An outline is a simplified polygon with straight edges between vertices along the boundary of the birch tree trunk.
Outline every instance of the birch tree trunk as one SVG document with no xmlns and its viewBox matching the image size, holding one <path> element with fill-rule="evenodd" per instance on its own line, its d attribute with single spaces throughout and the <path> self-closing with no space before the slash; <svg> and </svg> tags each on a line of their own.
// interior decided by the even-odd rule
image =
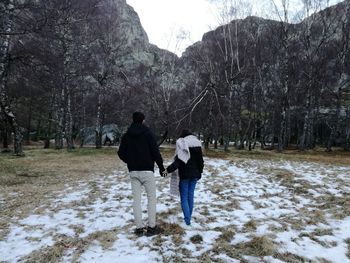
<svg viewBox="0 0 350 263">
<path fill-rule="evenodd" d="M 309 139 L 310 131 L 311 113 L 311 101 L 310 94 L 308 94 L 306 105 L 307 103 L 306 112 L 304 118 L 304 122 L 302 130 L 302 133 L 300 141 L 300 149 L 304 150 L 309 147 Z M 311 92 L 309 91 L 307 92 L 309 93 Z"/>
<path fill-rule="evenodd" d="M 289 104 L 289 94 L 290 90 L 289 83 L 289 62 L 290 64 L 289 55 L 289 47 L 290 43 L 289 38 L 289 17 L 288 19 L 289 10 L 288 9 L 289 1 L 282 1 L 283 11 L 283 21 L 281 21 L 281 40 L 283 56 L 281 60 L 282 60 L 282 76 L 280 76 L 282 85 L 281 103 L 280 129 L 278 136 L 278 151 L 281 153 L 288 143 L 289 139 L 287 133 L 288 128 L 290 125 L 288 115 L 290 102 Z"/>
<path fill-rule="evenodd" d="M 95 131 L 96 139 L 95 146 L 96 144 L 96 149 L 98 149 L 102 148 L 102 95 L 100 90 L 98 96 L 97 114 L 96 123 L 96 127 Z"/>
<path fill-rule="evenodd" d="M 306 112 L 304 118 L 304 123 L 302 132 L 300 148 L 303 150 L 310 147 L 309 142 L 310 144 L 310 129 L 312 114 L 313 103 L 312 102 L 312 81 L 311 58 L 311 22 L 309 19 L 305 21 L 306 30 L 305 28 L 305 41 L 304 45 L 305 51 L 304 60 L 306 65 L 305 75 L 307 76 L 306 80 L 306 89 L 307 97 L 305 105 Z M 306 15 L 309 16 L 310 10 L 310 2 L 304 2 L 304 7 L 306 11 Z"/>
<path fill-rule="evenodd" d="M 67 146 L 67 150 L 71 150 L 75 148 L 73 138 L 73 118 L 71 110 L 71 93 L 69 89 L 67 89 L 67 103 L 66 118 L 65 133 Z"/>
<path fill-rule="evenodd" d="M 286 126 L 285 120 L 285 116 L 286 114 L 284 108 L 281 113 L 280 128 L 280 130 L 278 136 L 278 152 L 282 152 L 284 147 L 285 128 Z"/>
<path fill-rule="evenodd" d="M 85 132 L 86 126 L 86 107 L 84 102 L 85 100 L 84 94 L 82 94 L 82 106 L 83 104 L 82 113 L 82 126 L 80 130 L 81 131 L 80 134 L 80 148 L 83 148 L 85 141 L 85 134 L 86 130 Z"/>
<path fill-rule="evenodd" d="M 64 85 L 63 89 L 65 90 L 66 95 L 61 99 L 67 102 L 64 104 L 65 128 L 65 134 L 66 144 L 67 150 L 71 150 L 75 148 L 73 138 L 73 124 L 72 107 L 71 102 L 72 86 L 71 81 L 74 76 L 75 72 L 73 65 L 73 59 L 74 61 L 73 55 L 74 49 L 72 32 L 71 28 L 72 18 L 68 18 L 68 20 L 63 29 L 63 38 L 62 43 L 64 54 L 63 52 L 64 60 L 64 65 L 63 71 Z"/>
<path fill-rule="evenodd" d="M 56 95 L 54 91 L 52 91 L 51 99 L 50 102 L 50 106 L 47 119 L 47 128 L 45 132 L 44 147 L 44 149 L 46 149 L 50 148 L 50 142 L 52 129 L 53 113 L 55 110 Z"/>
<path fill-rule="evenodd" d="M 11 142 L 11 131 L 6 119 L 5 118 L 1 118 L 0 121 L 2 124 L 0 134 L 1 134 L 0 138 L 2 139 L 2 143 L 3 149 L 1 152 L 11 152 L 11 149 L 9 149 L 9 145 Z M 1 112 L 1 108 L 0 110 L 0 114 L 2 115 Z M 0 117 L 5 117 L 3 116 Z"/>
<path fill-rule="evenodd" d="M 44 149 L 46 149 L 50 148 L 50 140 L 51 130 L 52 122 L 51 117 L 52 119 L 52 113 L 50 109 L 49 117 L 47 123 L 47 128 L 44 141 Z"/>
<path fill-rule="evenodd" d="M 55 144 L 55 149 L 63 149 L 63 132 L 64 126 L 64 104 L 63 106 L 65 95 L 65 91 L 63 87 L 61 87 L 61 93 L 58 97 L 57 95 L 55 101 L 55 121 L 56 125 Z"/>
<path fill-rule="evenodd" d="M 24 155 L 22 146 L 23 136 L 22 134 L 16 118 L 9 101 L 6 89 L 8 78 L 9 60 L 10 38 L 12 31 L 13 25 L 14 0 L 8 0 L 4 4 L 5 8 L 3 24 L 3 28 L 5 33 L 3 42 L 0 45 L 0 103 L 1 109 L 14 134 L 14 154 L 18 156 L 22 156 Z"/>
<path fill-rule="evenodd" d="M 336 134 L 339 130 L 339 124 L 341 108 L 341 101 L 342 89 L 340 88 L 339 87 L 336 96 L 336 112 L 334 118 L 332 118 L 332 124 L 330 125 L 331 131 L 330 135 L 328 139 L 326 147 L 326 151 L 328 152 L 332 151 L 332 146 L 334 145 L 335 137 Z"/>
<path fill-rule="evenodd" d="M 345 150 L 349 151 L 350 149 L 350 106 L 349 106 L 346 111 L 346 132 L 345 135 L 346 133 L 345 141 L 346 139 L 345 144 Z"/>
<path fill-rule="evenodd" d="M 27 121 L 27 130 L 25 136 L 26 143 L 29 144 L 30 142 L 30 134 L 32 122 L 32 98 L 30 97 L 29 101 L 29 105 Z"/>
</svg>

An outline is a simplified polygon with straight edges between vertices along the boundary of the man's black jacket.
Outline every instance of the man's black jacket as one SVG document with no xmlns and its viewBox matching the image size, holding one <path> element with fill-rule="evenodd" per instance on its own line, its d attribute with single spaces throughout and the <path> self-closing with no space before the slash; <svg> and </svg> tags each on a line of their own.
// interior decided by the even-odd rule
<svg viewBox="0 0 350 263">
<path fill-rule="evenodd" d="M 132 123 L 127 132 L 122 137 L 118 152 L 120 159 L 126 163 L 129 171 L 154 171 L 154 162 L 156 162 L 161 172 L 165 170 L 163 164 L 163 160 L 160 153 L 155 137 L 149 128 L 142 124 L 136 123 Z"/>
</svg>

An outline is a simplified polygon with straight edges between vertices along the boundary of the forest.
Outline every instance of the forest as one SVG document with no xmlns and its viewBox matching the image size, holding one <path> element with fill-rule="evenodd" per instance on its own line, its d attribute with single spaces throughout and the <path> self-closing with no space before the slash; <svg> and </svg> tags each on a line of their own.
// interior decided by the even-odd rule
<svg viewBox="0 0 350 263">
<path fill-rule="evenodd" d="M 307 150 L 320 146 L 329 152 L 335 147 L 350 150 L 350 1 L 344 1 L 325 9 L 322 0 L 303 1 L 305 17 L 292 24 L 288 16 L 288 6 L 283 6 L 278 20 L 250 16 L 248 11 L 241 6 L 223 13 L 223 23 L 216 29 L 205 34 L 202 40 L 187 48 L 181 57 L 150 44 L 136 12 L 123 0 L 5 0 L 0 3 L 0 115 L 1 151 L 9 151 L 13 148 L 15 155 L 23 155 L 23 145 L 38 141 L 46 148 L 73 149 L 84 144 L 84 131 L 92 130 L 95 148 L 101 148 L 106 141 L 102 131 L 106 125 L 115 125 L 115 139 L 126 130 L 131 121 L 131 113 L 137 110 L 145 112 L 147 123 L 161 139 L 176 139 L 180 130 L 186 126 L 202 138 L 205 147 L 247 149 L 258 147 L 280 151 L 287 149 Z M 246 13 L 246 18 L 239 18 L 238 13 Z"/>
</svg>

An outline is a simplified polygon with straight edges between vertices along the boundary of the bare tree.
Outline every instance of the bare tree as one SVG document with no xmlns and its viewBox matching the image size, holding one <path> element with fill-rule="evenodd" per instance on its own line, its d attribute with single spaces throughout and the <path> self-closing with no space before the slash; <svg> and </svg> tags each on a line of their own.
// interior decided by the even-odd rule
<svg viewBox="0 0 350 263">
<path fill-rule="evenodd" d="M 277 63 L 279 66 L 278 70 L 279 72 L 280 83 L 281 87 L 278 87 L 278 92 L 276 93 L 276 97 L 278 108 L 280 112 L 280 116 L 277 119 L 280 123 L 278 131 L 278 151 L 282 151 L 286 147 L 287 147 L 290 140 L 291 132 L 290 121 L 291 123 L 291 85 L 290 81 L 291 63 L 290 48 L 293 35 L 290 31 L 290 26 L 289 22 L 290 18 L 290 4 L 289 0 L 281 0 L 279 4 L 276 0 L 271 0 L 275 9 L 275 12 L 279 20 L 279 30 L 278 34 L 279 38 L 278 45 L 279 43 L 279 50 L 280 50 Z"/>
<path fill-rule="evenodd" d="M 2 40 L 0 44 L 0 103 L 1 109 L 14 134 L 14 151 L 15 155 L 20 156 L 24 156 L 22 145 L 23 136 L 21 131 L 9 100 L 7 92 L 8 74 L 10 63 L 10 48 L 11 38 L 13 31 L 14 24 L 13 17 L 15 9 L 14 0 L 8 0 L 0 4 L 1 8 L 3 11 L 3 27 L 0 31 L 4 32 L 1 36 Z"/>
<path fill-rule="evenodd" d="M 336 135 L 340 133 L 341 117 L 341 112 L 344 108 L 345 116 L 345 139 L 344 148 L 348 150 L 349 144 L 349 108 L 346 108 L 346 101 L 350 99 L 350 81 L 349 72 L 346 72 L 347 63 L 347 59 L 350 54 L 350 8 L 350 4 L 345 6 L 344 15 L 340 19 L 339 24 L 334 24 L 335 31 L 339 31 L 338 35 L 340 36 L 338 41 L 338 45 L 335 47 L 337 52 L 336 61 L 339 68 L 338 69 L 336 76 L 337 77 L 335 81 L 336 85 L 328 86 L 327 85 L 327 89 L 332 96 L 335 100 L 335 113 L 327 122 L 330 129 L 330 134 L 328 140 L 326 144 L 326 151 L 331 151 L 334 144 Z"/>
</svg>

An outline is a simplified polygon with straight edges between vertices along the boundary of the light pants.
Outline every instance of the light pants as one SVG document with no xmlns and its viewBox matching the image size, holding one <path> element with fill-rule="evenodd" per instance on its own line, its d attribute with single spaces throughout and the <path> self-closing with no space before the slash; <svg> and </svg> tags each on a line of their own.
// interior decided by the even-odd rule
<svg viewBox="0 0 350 263">
<path fill-rule="evenodd" d="M 130 174 L 131 183 L 133 196 L 133 209 L 136 226 L 138 228 L 143 228 L 142 217 L 141 196 L 142 186 L 144 186 L 146 191 L 148 202 L 147 210 L 148 212 L 148 227 L 156 227 L 156 190 L 155 177 L 153 171 L 132 171 L 128 174 Z"/>
</svg>

